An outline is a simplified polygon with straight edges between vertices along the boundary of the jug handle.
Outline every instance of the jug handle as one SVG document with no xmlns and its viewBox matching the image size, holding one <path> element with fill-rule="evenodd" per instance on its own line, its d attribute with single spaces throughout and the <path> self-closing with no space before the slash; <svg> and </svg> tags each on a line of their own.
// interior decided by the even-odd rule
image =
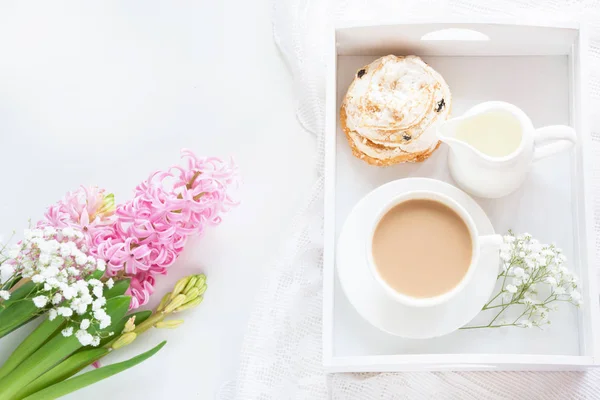
<svg viewBox="0 0 600 400">
<path fill-rule="evenodd" d="M 574 129 L 568 126 L 560 125 L 554 125 L 540 128 L 535 131 L 534 141 L 535 149 L 534 148 L 533 162 L 538 160 L 568 149 L 576 143 L 576 133 Z M 540 144 L 543 142 L 549 142 L 545 144 Z"/>
</svg>

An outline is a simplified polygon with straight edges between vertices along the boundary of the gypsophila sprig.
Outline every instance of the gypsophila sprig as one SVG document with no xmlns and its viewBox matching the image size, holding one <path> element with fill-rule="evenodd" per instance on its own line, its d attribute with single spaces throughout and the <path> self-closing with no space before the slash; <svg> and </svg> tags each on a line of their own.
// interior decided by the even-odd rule
<svg viewBox="0 0 600 400">
<path fill-rule="evenodd" d="M 578 280 L 566 266 L 567 259 L 560 248 L 553 245 L 542 244 L 527 233 L 516 236 L 511 231 L 505 236 L 500 255 L 502 267 L 497 279 L 501 282 L 500 291 L 484 306 L 482 310 L 497 310 L 496 314 L 487 325 L 469 326 L 460 329 L 496 328 L 510 326 L 525 328 L 532 327 L 541 327 L 550 323 L 549 316 L 550 312 L 556 310 L 558 302 L 567 302 L 579 307 L 582 303 L 582 298 L 577 286 Z"/>
<path fill-rule="evenodd" d="M 11 291 L 26 282 L 31 282 L 35 284 L 27 296 L 15 301 L 32 301 L 41 314 L 47 311 L 51 322 L 58 317 L 64 318 L 67 326 L 62 331 L 63 336 L 75 335 L 82 345 L 97 346 L 100 342 L 98 331 L 107 328 L 112 322 L 105 310 L 106 300 L 103 295 L 104 286 L 112 286 L 112 281 L 105 283 L 93 278 L 94 273 L 105 271 L 106 266 L 105 261 L 88 255 L 83 233 L 71 227 L 56 229 L 52 227 L 46 227 L 42 229 L 25 229 L 23 240 L 7 249 L 4 262 L 0 265 L 0 288 L 9 289 L 0 291 L 0 309 L 4 302 L 11 301 Z"/>
</svg>

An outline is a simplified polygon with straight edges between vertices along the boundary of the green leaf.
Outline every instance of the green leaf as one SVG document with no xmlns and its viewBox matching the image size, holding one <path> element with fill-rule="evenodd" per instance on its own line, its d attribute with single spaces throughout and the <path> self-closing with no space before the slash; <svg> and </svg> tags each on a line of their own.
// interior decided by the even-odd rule
<svg viewBox="0 0 600 400">
<path fill-rule="evenodd" d="M 0 321 L 0 339 L 36 317 L 41 310 L 36 307 L 31 299 L 15 302 L 2 311 Z"/>
<path fill-rule="evenodd" d="M 130 314 L 125 316 L 116 324 L 109 329 L 115 334 L 108 336 L 101 340 L 100 346 L 103 346 L 110 341 L 121 334 L 124 328 L 126 323 L 132 316 L 136 317 L 135 321 L 136 325 L 144 321 L 152 315 L 152 311 L 141 311 Z"/>
<path fill-rule="evenodd" d="M 167 342 L 163 341 L 159 345 L 148 351 L 126 361 L 102 367 L 74 377 L 51 386 L 25 398 L 27 400 L 44 400 L 55 399 L 78 390 L 126 370 L 146 360 L 158 352 Z"/>
<path fill-rule="evenodd" d="M 104 274 L 104 271 L 96 270 L 91 274 L 90 274 L 88 278 L 86 280 L 94 279 L 98 279 L 98 280 L 102 278 Z"/>
<path fill-rule="evenodd" d="M 128 279 L 123 279 L 118 281 L 114 283 L 113 287 L 111 289 L 105 288 L 104 292 L 104 296 L 106 299 L 110 299 L 110 298 L 122 295 L 126 292 L 130 285 L 130 281 L 129 277 Z"/>
<path fill-rule="evenodd" d="M 81 345 L 75 336 L 65 337 L 61 335 L 56 335 L 8 374 L 4 378 L 0 379 L 0 399 L 13 399 L 17 392 L 47 371 L 81 347 Z"/>
<path fill-rule="evenodd" d="M 39 377 L 17 393 L 15 397 L 20 399 L 30 395 L 55 384 L 64 381 L 109 353 L 109 349 L 99 348 L 88 348 L 72 355 L 50 370 Z"/>
<path fill-rule="evenodd" d="M 11 293 L 10 298 L 2 303 L 2 304 L 6 306 L 16 301 L 24 298 L 28 295 L 35 289 L 36 285 L 33 281 L 28 281 L 19 287 Z"/>
<path fill-rule="evenodd" d="M 59 316 L 52 321 L 47 319 L 40 324 L 13 352 L 0 369 L 0 379 L 5 376 L 50 339 L 50 338 L 56 331 L 60 329 L 64 322 L 63 316 Z"/>
<path fill-rule="evenodd" d="M 24 387 L 52 368 L 77 350 L 82 347 L 76 336 L 65 337 L 61 335 L 56 335 L 36 351 L 12 371 L 0 380 L 0 399 L 12 399 L 15 394 Z M 127 312 L 131 298 L 128 296 L 118 296 L 108 300 L 105 307 L 107 313 L 113 321 L 119 321 Z M 110 332 L 111 326 L 99 332 Z"/>
<path fill-rule="evenodd" d="M 21 326 L 29 322 L 37 316 L 40 310 L 34 305 L 31 300 L 23 300 L 35 290 L 37 285 L 33 281 L 28 281 L 16 289 L 8 300 L 0 302 L 0 338 L 8 334 L 17 329 Z M 20 304 L 29 303 L 26 305 L 20 305 Z"/>
</svg>

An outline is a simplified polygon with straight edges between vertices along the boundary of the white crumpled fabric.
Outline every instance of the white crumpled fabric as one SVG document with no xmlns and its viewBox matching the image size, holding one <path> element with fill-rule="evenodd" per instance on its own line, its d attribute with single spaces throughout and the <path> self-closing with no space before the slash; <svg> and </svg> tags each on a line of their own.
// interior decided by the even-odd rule
<svg viewBox="0 0 600 400">
<path fill-rule="evenodd" d="M 327 22 L 333 18 L 367 20 L 374 15 L 407 18 L 415 17 L 458 16 L 473 18 L 515 16 L 537 20 L 556 20 L 573 19 L 587 22 L 590 26 L 590 81 L 592 134 L 594 138 L 594 153 L 600 156 L 600 0 L 552 0 L 456 0 L 452 1 L 368 0 L 274 0 L 273 18 L 274 38 L 293 74 L 298 100 L 297 117 L 303 126 L 317 137 L 319 145 L 315 165 L 319 175 L 305 206 L 298 214 L 294 222 L 294 232 L 278 261 L 268 275 L 257 299 L 244 342 L 237 381 L 226 389 L 228 394 L 240 399 L 266 400 L 301 399 L 468 399 L 600 399 L 600 372 L 581 373 L 577 372 L 437 372 L 362 374 L 324 374 L 321 358 L 322 300 L 323 141 L 325 106 L 325 57 L 324 44 Z M 600 192 L 600 171 L 598 161 L 594 161 L 592 185 Z M 600 194 L 595 203 L 595 229 L 600 231 Z"/>
</svg>

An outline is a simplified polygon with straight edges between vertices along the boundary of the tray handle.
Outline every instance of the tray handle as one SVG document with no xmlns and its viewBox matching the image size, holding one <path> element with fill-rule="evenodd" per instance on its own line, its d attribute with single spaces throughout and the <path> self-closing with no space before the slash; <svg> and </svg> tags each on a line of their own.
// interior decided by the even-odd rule
<svg viewBox="0 0 600 400">
<path fill-rule="evenodd" d="M 472 29 L 458 28 L 446 28 L 448 29 L 435 30 L 422 35 L 420 40 L 425 41 L 489 41 L 490 37 L 483 33 Z"/>
</svg>

